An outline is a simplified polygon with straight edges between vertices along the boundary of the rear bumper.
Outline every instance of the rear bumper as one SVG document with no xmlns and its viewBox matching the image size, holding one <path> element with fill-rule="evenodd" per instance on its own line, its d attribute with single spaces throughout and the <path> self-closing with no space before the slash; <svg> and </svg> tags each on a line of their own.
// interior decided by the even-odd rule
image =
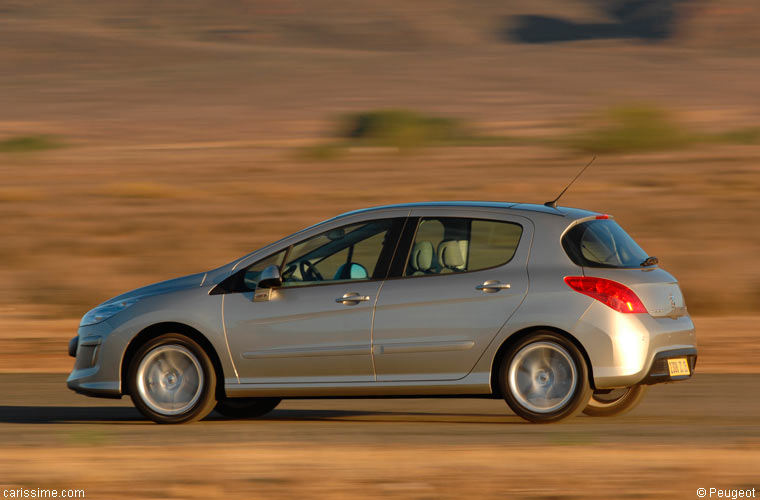
<svg viewBox="0 0 760 500">
<path fill-rule="evenodd" d="M 693 375 L 697 360 L 697 352 L 696 348 L 689 348 L 685 349 L 680 349 L 663 351 L 656 354 L 652 362 L 646 378 L 640 383 L 650 385 L 661 383 L 678 381 L 690 379 Z M 689 375 L 671 376 L 669 372 L 668 359 L 686 358 L 689 365 Z"/>
<path fill-rule="evenodd" d="M 697 347 L 696 334 L 693 323 L 687 315 L 676 318 L 660 318 L 645 314 L 622 314 L 615 311 L 601 303 L 595 301 L 588 309 L 571 331 L 586 349 L 592 370 L 595 389 L 608 389 L 626 387 L 643 383 L 655 383 L 659 381 L 671 381 L 662 370 L 663 362 L 666 370 L 670 352 L 684 352 L 686 356 L 694 356 L 692 363 L 696 361 Z"/>
</svg>

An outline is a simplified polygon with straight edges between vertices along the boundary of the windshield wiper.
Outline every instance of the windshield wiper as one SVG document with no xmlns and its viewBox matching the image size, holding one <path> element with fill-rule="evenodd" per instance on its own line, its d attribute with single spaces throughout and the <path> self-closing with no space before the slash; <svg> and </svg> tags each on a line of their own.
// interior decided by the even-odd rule
<svg viewBox="0 0 760 500">
<path fill-rule="evenodd" d="M 659 262 L 658 258 L 653 256 L 650 256 L 639 265 L 642 267 L 657 265 Z"/>
</svg>

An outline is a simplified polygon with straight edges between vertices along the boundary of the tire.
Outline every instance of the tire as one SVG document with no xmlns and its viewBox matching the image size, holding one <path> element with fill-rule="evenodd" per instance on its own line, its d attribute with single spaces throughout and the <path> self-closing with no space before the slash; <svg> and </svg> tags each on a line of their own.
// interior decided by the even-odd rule
<svg viewBox="0 0 760 500">
<path fill-rule="evenodd" d="M 588 403 L 591 393 L 588 368 L 583 355 L 573 343 L 561 335 L 547 331 L 537 331 L 520 340 L 507 351 L 500 364 L 499 381 L 504 398 L 509 407 L 519 416 L 533 423 L 553 423 L 569 418 L 581 412 Z"/>
<path fill-rule="evenodd" d="M 228 418 L 257 418 L 269 413 L 281 402 L 281 399 L 275 398 L 229 398 L 218 401 L 215 410 L 222 415 Z"/>
<path fill-rule="evenodd" d="M 586 407 L 583 411 L 586 415 L 597 417 L 610 417 L 624 414 L 636 407 L 640 403 L 644 396 L 648 391 L 649 386 L 643 385 L 636 385 L 631 387 L 609 391 L 594 391 L 591 396 Z"/>
<path fill-rule="evenodd" d="M 128 373 L 129 390 L 133 403 L 141 413 L 149 419 L 162 424 L 174 424 L 192 422 L 202 419 L 212 411 L 215 405 L 216 374 L 213 365 L 206 352 L 195 342 L 186 336 L 174 333 L 168 333 L 152 339 L 139 348 L 131 362 Z"/>
</svg>

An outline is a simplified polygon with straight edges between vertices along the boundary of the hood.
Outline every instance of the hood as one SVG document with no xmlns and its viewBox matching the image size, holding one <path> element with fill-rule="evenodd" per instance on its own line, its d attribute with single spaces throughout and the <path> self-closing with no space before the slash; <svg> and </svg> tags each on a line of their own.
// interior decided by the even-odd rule
<svg viewBox="0 0 760 500">
<path fill-rule="evenodd" d="M 177 278 L 164 281 L 135 289 L 112 298 L 104 302 L 102 305 L 127 299 L 139 298 L 166 293 L 199 286 L 203 283 L 206 272 L 199 273 Z"/>
</svg>

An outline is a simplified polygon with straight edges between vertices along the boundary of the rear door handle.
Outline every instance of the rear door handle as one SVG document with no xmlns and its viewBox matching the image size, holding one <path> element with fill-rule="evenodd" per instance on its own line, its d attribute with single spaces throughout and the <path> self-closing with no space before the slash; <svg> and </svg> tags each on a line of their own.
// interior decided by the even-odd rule
<svg viewBox="0 0 760 500">
<path fill-rule="evenodd" d="M 512 286 L 508 283 L 502 283 L 497 280 L 487 280 L 481 285 L 476 286 L 475 288 L 486 293 L 495 293 L 503 289 L 508 289 Z"/>
<path fill-rule="evenodd" d="M 365 295 L 361 295 L 355 292 L 345 293 L 342 297 L 335 299 L 335 302 L 344 304 L 345 305 L 356 305 L 360 302 L 370 301 L 370 297 Z"/>
</svg>

